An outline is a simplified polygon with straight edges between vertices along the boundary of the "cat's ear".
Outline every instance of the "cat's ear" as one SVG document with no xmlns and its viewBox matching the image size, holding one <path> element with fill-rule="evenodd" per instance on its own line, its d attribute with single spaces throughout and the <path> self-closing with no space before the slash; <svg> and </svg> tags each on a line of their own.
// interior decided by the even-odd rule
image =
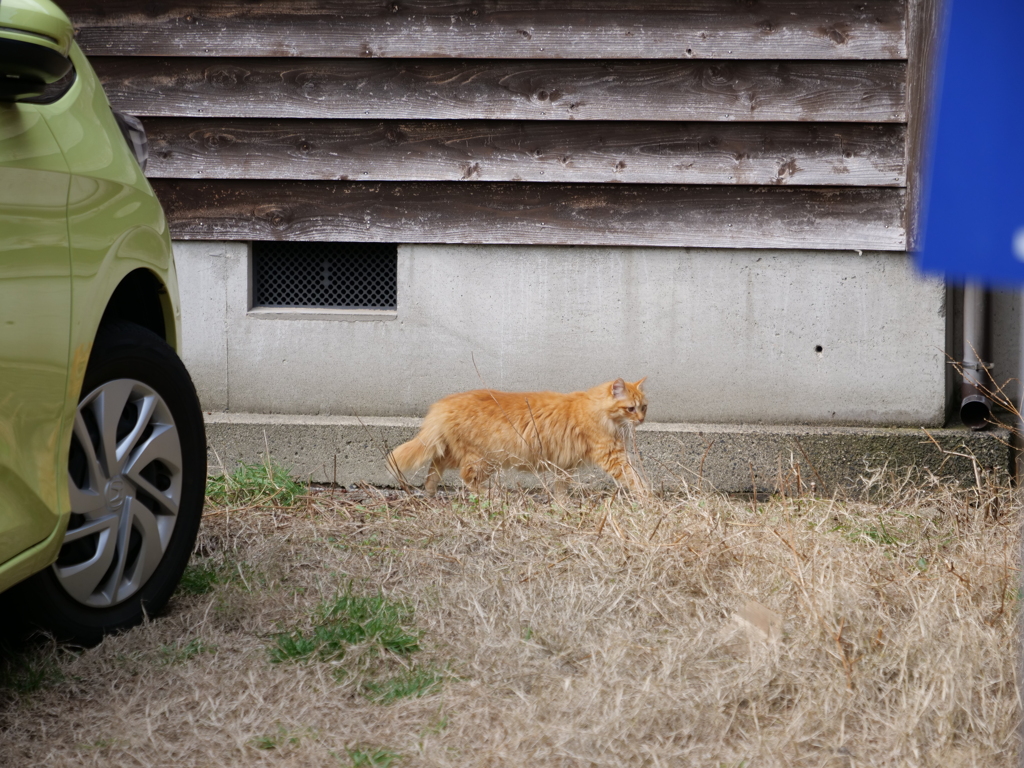
<svg viewBox="0 0 1024 768">
<path fill-rule="evenodd" d="M 626 391 L 626 384 L 622 378 L 617 378 L 611 385 L 611 394 L 614 399 L 623 399 Z"/>
<path fill-rule="evenodd" d="M 642 392 L 643 390 L 642 384 L 646 380 L 646 376 L 634 383 L 634 385 L 637 389 L 638 390 Z"/>
</svg>

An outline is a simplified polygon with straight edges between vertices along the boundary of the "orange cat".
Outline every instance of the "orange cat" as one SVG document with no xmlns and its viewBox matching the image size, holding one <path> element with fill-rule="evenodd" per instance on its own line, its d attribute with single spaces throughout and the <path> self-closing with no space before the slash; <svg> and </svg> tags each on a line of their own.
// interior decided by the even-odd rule
<svg viewBox="0 0 1024 768">
<path fill-rule="evenodd" d="M 644 421 L 648 404 L 641 386 L 646 377 L 632 384 L 620 378 L 585 391 L 565 394 L 550 392 L 508 393 L 485 389 L 450 395 L 431 405 L 418 436 L 393 450 L 388 457 L 388 466 L 400 480 L 430 462 L 430 468 L 423 488 L 433 497 L 445 469 L 460 468 L 462 480 L 476 494 L 494 471 L 502 467 L 530 470 L 550 469 L 557 473 L 556 485 L 561 491 L 566 474 L 586 462 L 600 467 L 621 484 L 640 492 L 645 486 L 629 460 L 624 439 L 631 428 Z"/>
</svg>

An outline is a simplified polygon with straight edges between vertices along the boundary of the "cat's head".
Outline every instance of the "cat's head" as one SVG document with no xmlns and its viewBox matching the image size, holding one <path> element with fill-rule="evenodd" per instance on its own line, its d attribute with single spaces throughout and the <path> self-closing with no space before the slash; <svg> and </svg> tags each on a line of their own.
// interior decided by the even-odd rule
<svg viewBox="0 0 1024 768">
<path fill-rule="evenodd" d="M 646 376 L 637 381 L 632 383 L 619 378 L 607 385 L 611 403 L 610 407 L 613 420 L 620 424 L 641 424 L 645 420 L 647 409 L 647 400 L 642 388 Z"/>
</svg>

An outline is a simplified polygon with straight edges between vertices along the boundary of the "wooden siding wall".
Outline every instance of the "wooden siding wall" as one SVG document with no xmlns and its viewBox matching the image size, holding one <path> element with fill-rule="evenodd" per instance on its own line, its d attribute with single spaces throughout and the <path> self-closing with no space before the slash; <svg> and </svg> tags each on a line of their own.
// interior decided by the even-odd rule
<svg viewBox="0 0 1024 768">
<path fill-rule="evenodd" d="M 283 0 L 279 2 L 149 0 L 111 0 L 103 3 L 63 2 L 115 107 L 142 117 L 151 141 L 150 177 L 167 210 L 175 238 L 862 249 L 904 250 L 907 243 L 907 0 L 569 0 L 555 5 L 534 0 Z"/>
</svg>

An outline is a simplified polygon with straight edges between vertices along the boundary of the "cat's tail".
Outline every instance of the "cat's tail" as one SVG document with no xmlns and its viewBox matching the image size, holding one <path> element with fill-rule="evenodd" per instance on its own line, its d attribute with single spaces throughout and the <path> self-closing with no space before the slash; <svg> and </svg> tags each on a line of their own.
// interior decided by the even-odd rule
<svg viewBox="0 0 1024 768">
<path fill-rule="evenodd" d="M 444 453 L 444 441 L 439 429 L 428 419 L 416 437 L 392 450 L 387 459 L 388 469 L 404 484 L 406 477 Z"/>
</svg>

